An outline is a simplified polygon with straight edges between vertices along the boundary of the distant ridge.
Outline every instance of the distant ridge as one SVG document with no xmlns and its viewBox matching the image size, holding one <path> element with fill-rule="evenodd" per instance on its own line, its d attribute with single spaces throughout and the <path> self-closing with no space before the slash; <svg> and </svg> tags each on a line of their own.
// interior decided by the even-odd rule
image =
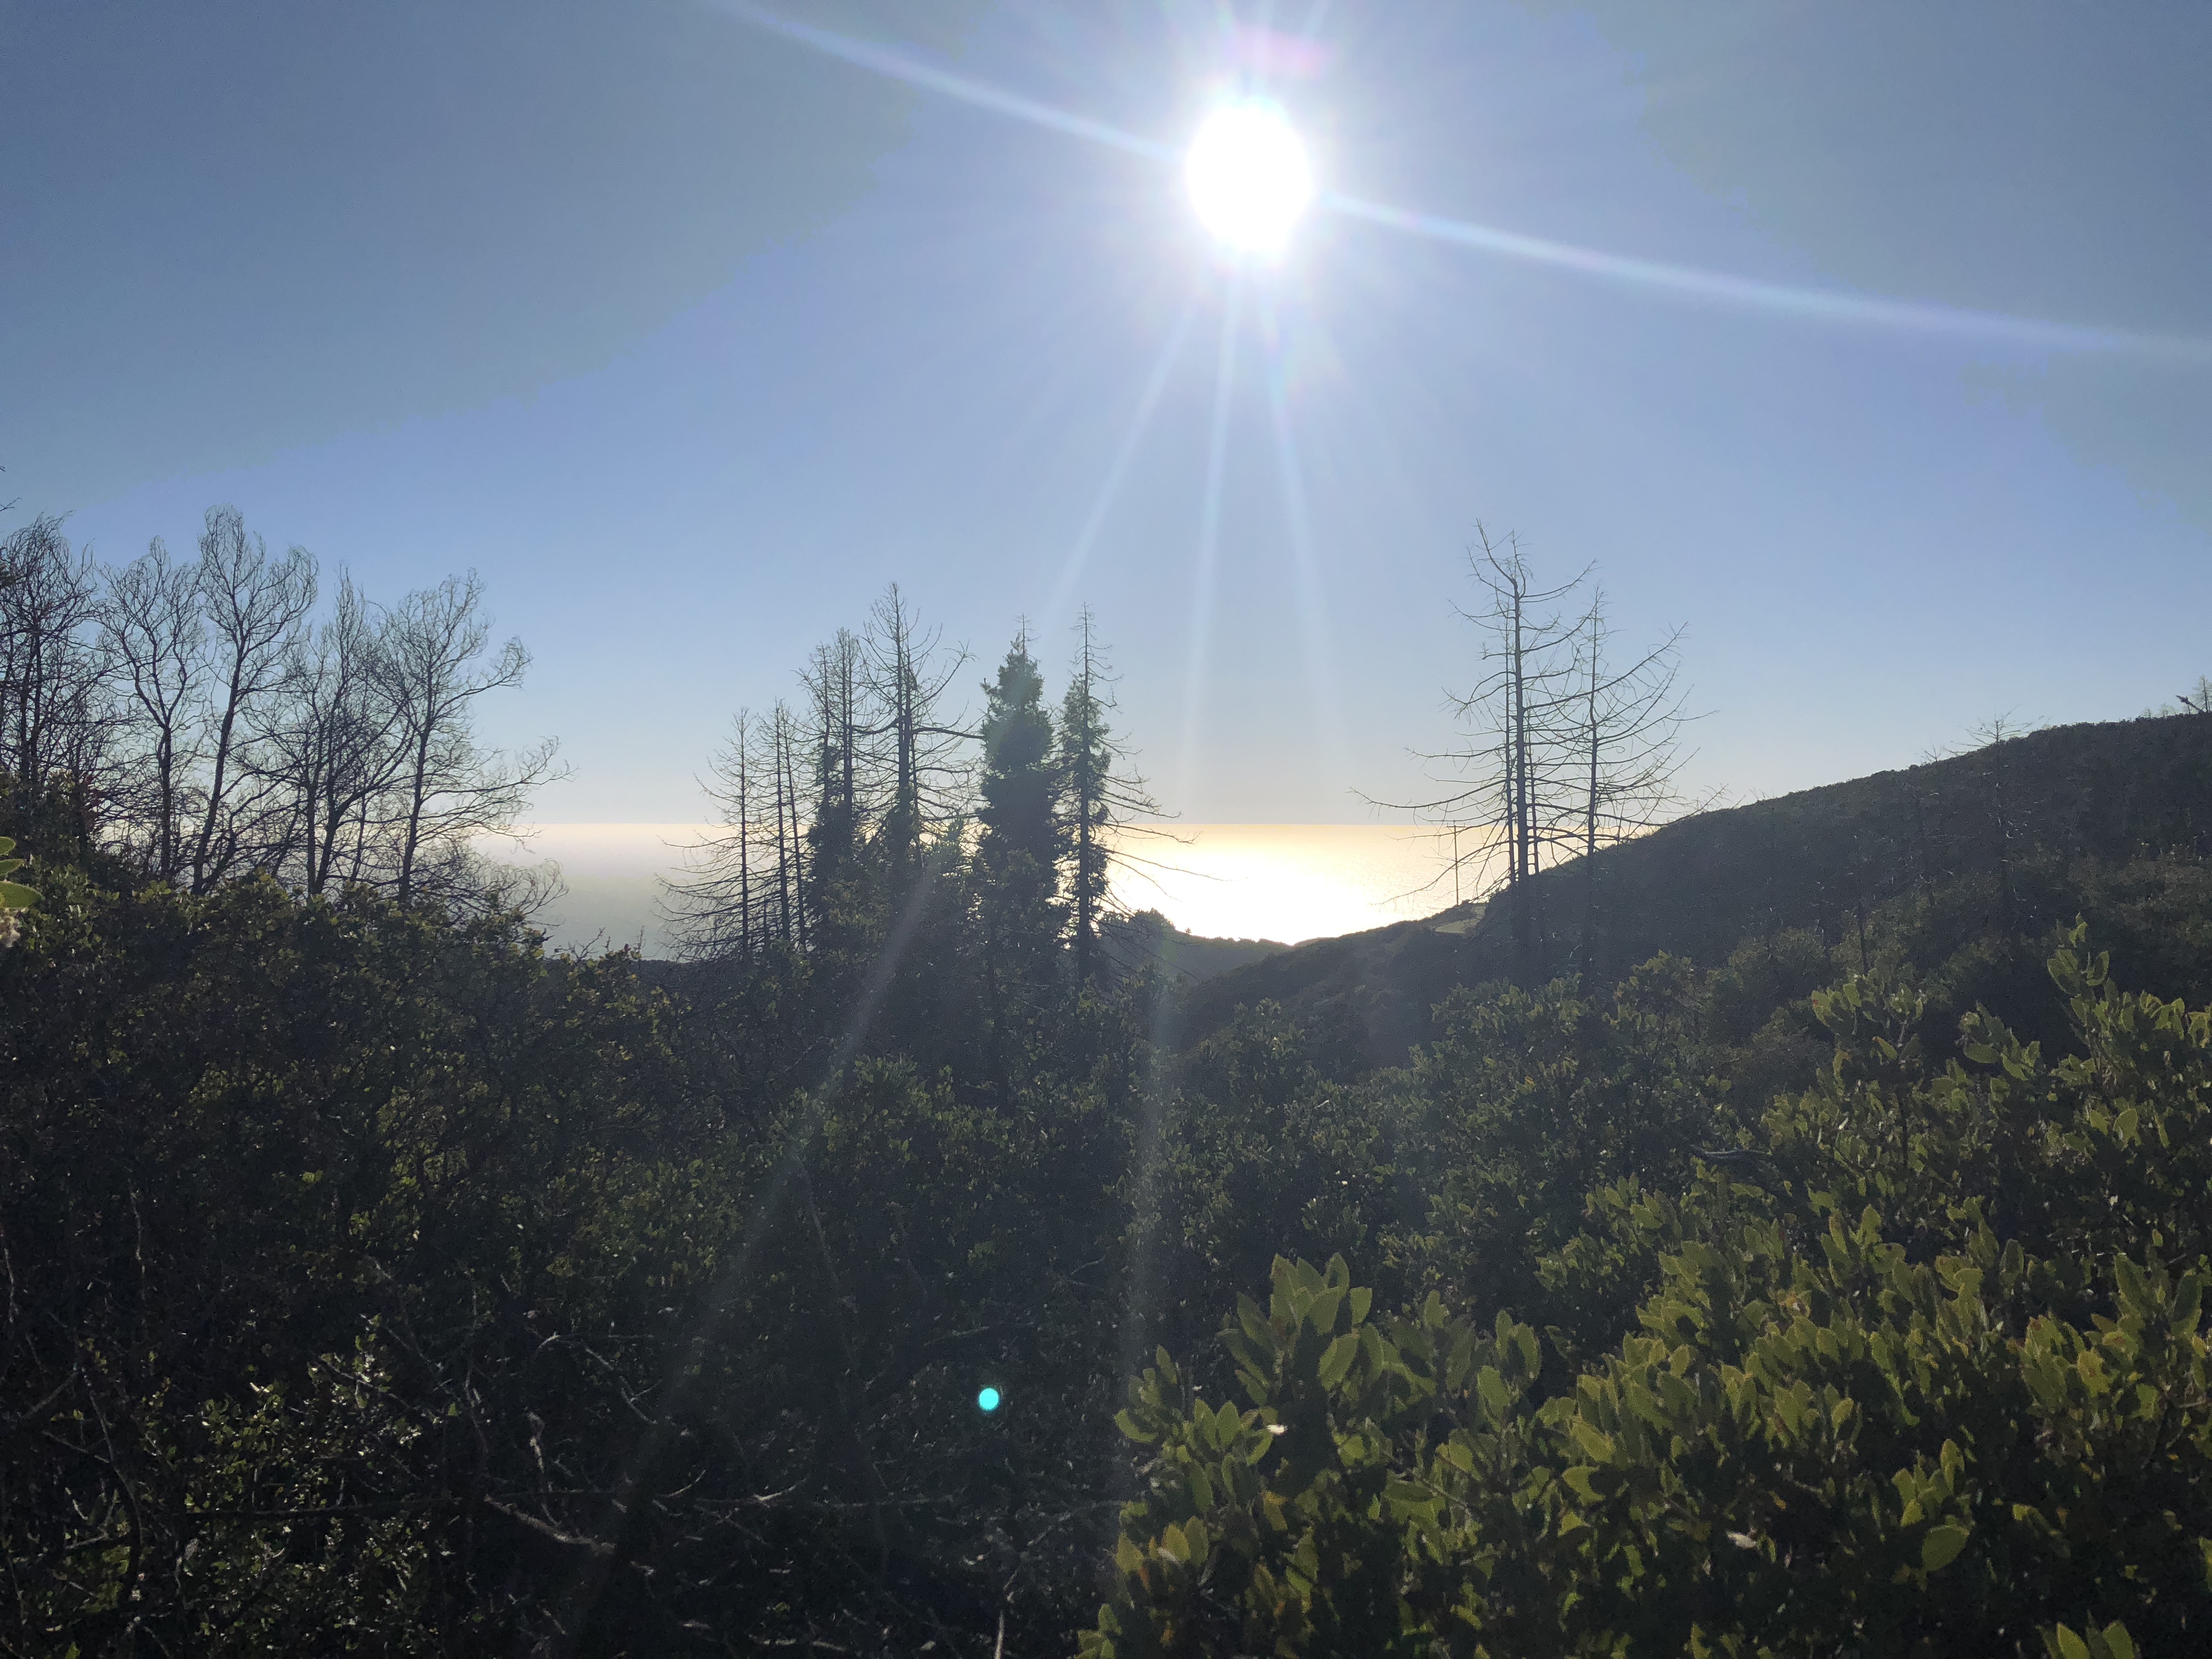
<svg viewBox="0 0 2212 1659">
<path fill-rule="evenodd" d="M 1607 982 L 1663 951 L 1713 968 L 1746 939 L 1800 928 L 1836 945 L 1870 918 L 1916 897 L 1961 912 L 1956 927 L 2019 933 L 2071 921 L 2086 871 L 2160 857 L 2203 861 L 2212 852 L 2212 716 L 2189 714 L 2049 728 L 1952 757 L 1686 818 L 1596 855 L 1593 975 Z M 1533 884 L 1547 936 L 1535 960 L 1517 962 L 1502 907 L 1474 908 L 1298 945 L 1193 987 L 1182 1003 L 1186 1042 L 1217 1030 L 1239 1006 L 1268 1000 L 1353 1045 L 1372 1063 L 1396 1064 L 1431 1034 L 1431 1009 L 1455 985 L 1540 981 L 1572 971 L 1580 958 L 1584 871 L 1579 860 L 1541 872 Z M 2172 993 L 2203 1000 L 2209 987 L 2158 980 Z M 2154 926 L 2139 948 L 2157 950 Z"/>
<path fill-rule="evenodd" d="M 1102 946 L 1126 971 L 1136 969 L 1148 960 L 1158 962 L 1176 975 L 1188 982 L 1200 981 L 1281 953 L 1291 947 L 1281 942 L 1266 939 L 1209 938 L 1180 931 L 1157 910 L 1146 910 L 1109 920 L 1101 930 Z"/>
</svg>

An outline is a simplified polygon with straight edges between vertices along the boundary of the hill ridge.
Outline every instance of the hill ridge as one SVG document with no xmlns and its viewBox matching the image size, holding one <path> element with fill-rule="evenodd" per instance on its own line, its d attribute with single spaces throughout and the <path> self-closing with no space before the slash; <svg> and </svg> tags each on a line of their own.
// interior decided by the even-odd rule
<svg viewBox="0 0 2212 1659">
<path fill-rule="evenodd" d="M 1608 983 L 1662 951 L 1715 967 L 1745 939 L 1804 928 L 1830 946 L 1908 894 L 1943 890 L 1988 905 L 1990 923 L 2054 925 L 2052 878 L 2081 860 L 2109 865 L 2153 854 L 2205 858 L 2212 832 L 2212 716 L 2184 714 L 2051 726 L 1960 754 L 1688 816 L 1595 855 L 1595 977 Z M 1543 870 L 1531 882 L 1546 933 L 1538 959 L 1517 962 L 1498 908 L 1462 933 L 1437 932 L 1437 915 L 1303 944 L 1194 986 L 1182 1000 L 1186 1042 L 1219 1029 L 1240 1006 L 1273 1000 L 1302 1019 L 1333 1026 L 1374 1063 L 1395 1063 L 1432 1034 L 1430 1010 L 1452 987 L 1504 980 L 1533 982 L 1572 970 L 1581 954 L 1582 860 Z"/>
</svg>

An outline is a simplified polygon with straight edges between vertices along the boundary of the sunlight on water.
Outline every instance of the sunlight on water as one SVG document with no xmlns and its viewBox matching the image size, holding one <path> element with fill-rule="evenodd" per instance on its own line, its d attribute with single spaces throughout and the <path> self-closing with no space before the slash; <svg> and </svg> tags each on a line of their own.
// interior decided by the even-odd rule
<svg viewBox="0 0 2212 1659">
<path fill-rule="evenodd" d="M 1210 824 L 1164 826 L 1167 837 L 1127 832 L 1121 842 L 1130 862 L 1113 882 L 1116 896 L 1131 908 L 1157 908 L 1183 931 L 1209 937 L 1269 939 L 1285 943 L 1358 931 L 1432 915 L 1454 904 L 1450 837 L 1428 827 L 1388 824 Z M 1472 853 L 1476 844 L 1471 833 L 1462 839 L 1462 851 Z"/>
</svg>

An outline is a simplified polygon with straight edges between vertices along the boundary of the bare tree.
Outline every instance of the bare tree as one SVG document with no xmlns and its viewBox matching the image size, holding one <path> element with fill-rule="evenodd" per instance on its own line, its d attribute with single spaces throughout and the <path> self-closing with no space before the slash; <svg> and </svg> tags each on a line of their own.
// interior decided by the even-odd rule
<svg viewBox="0 0 2212 1659">
<path fill-rule="evenodd" d="M 27 806 L 58 798 L 78 836 L 91 836 L 112 721 L 107 698 L 107 666 L 97 638 L 99 573 L 89 552 L 73 549 L 54 515 L 40 515 L 0 542 L 0 766 Z"/>
<path fill-rule="evenodd" d="M 688 953 L 701 960 L 746 957 L 771 941 L 804 950 L 812 942 L 818 900 L 809 842 L 810 803 L 805 799 L 800 761 L 808 735 L 787 704 L 779 702 L 765 719 L 745 708 L 738 712 L 729 739 L 714 758 L 714 781 L 706 787 L 722 819 L 722 831 L 702 842 L 685 878 L 665 884 L 664 900 Z"/>
<path fill-rule="evenodd" d="M 720 811 L 724 831 L 703 840 L 684 878 L 663 882 L 663 905 L 688 956 L 708 960 L 750 957 L 761 934 L 756 914 L 756 872 L 762 861 L 755 841 L 757 811 L 759 721 L 749 708 L 741 708 L 733 720 L 731 735 L 712 759 L 713 781 L 704 787 Z"/>
<path fill-rule="evenodd" d="M 708 791 L 723 829 L 702 844 L 686 876 L 667 884 L 663 899 L 690 953 L 708 959 L 750 953 L 771 940 L 805 951 L 822 943 L 823 924 L 866 914 L 873 877 L 883 880 L 877 896 L 896 905 L 910 888 L 926 845 L 951 830 L 966 808 L 969 772 L 960 750 L 972 735 L 940 712 L 944 697 L 968 658 L 964 651 L 945 649 L 893 585 L 873 609 L 864 636 L 843 629 L 814 653 L 799 676 L 805 699 L 799 710 L 780 700 L 765 716 L 740 710 L 731 738 L 716 755 Z"/>
<path fill-rule="evenodd" d="M 2182 714 L 2212 714 L 2212 677 L 2199 674 L 2191 690 L 2176 694 L 2175 701 L 2143 712 L 2143 718 L 2170 716 Z"/>
<path fill-rule="evenodd" d="M 1516 950 L 1525 965 L 1536 961 L 1541 928 L 1531 882 L 1542 866 L 1544 848 L 1558 841 L 1570 790 L 1569 752 L 1559 741 L 1569 723 L 1576 680 L 1573 649 L 1581 623 L 1558 608 L 1589 574 L 1550 587 L 1539 587 L 1514 536 L 1495 543 L 1479 524 L 1476 544 L 1468 552 L 1469 568 L 1483 596 L 1480 608 L 1458 611 L 1482 632 L 1485 672 L 1465 694 L 1448 694 L 1449 708 L 1469 729 L 1472 746 L 1423 757 L 1450 766 L 1462 787 L 1425 801 L 1400 804 L 1455 831 L 1454 872 L 1460 874 L 1462 860 L 1478 860 L 1479 890 L 1504 888 Z M 1455 833 L 1471 828 L 1487 832 L 1473 853 L 1460 852 Z M 1502 878 L 1490 873 L 1500 847 L 1506 858 Z"/>
<path fill-rule="evenodd" d="M 343 571 L 332 612 L 312 635 L 296 641 L 290 653 L 284 699 L 269 710 L 258 736 L 257 769 L 286 800 L 287 823 L 270 853 L 270 861 L 311 896 L 362 878 L 372 866 L 374 842 L 382 828 L 381 803 L 399 774 L 401 753 L 393 739 L 396 724 L 380 664 L 379 629 L 358 590 Z"/>
<path fill-rule="evenodd" d="M 884 799 L 876 823 L 876 837 L 894 905 L 911 886 L 924 842 L 944 831 L 965 810 L 969 768 L 957 756 L 974 734 L 939 712 L 943 698 L 969 659 L 965 648 L 944 648 L 939 630 L 923 627 L 895 583 L 872 609 L 865 641 L 865 684 L 875 715 L 867 733 L 879 744 Z"/>
<path fill-rule="evenodd" d="M 1656 826 L 1683 805 L 1674 787 L 1685 760 L 1679 741 L 1686 718 L 1676 673 L 1681 629 L 1623 664 L 1612 653 L 1613 633 L 1601 587 L 1577 611 L 1567 604 L 1591 578 L 1589 567 L 1565 583 L 1540 587 L 1514 537 L 1495 543 L 1480 526 L 1468 564 L 1484 598 L 1480 606 L 1459 613 L 1481 630 L 1486 672 L 1468 692 L 1449 695 L 1449 706 L 1469 731 L 1469 745 L 1423 757 L 1449 766 L 1456 787 L 1432 799 L 1395 805 L 1441 823 L 1455 842 L 1449 868 L 1456 884 L 1472 870 L 1480 895 L 1504 890 L 1516 957 L 1527 971 L 1544 966 L 1547 933 L 1533 879 L 1546 867 L 1579 859 L 1583 866 L 1580 959 L 1586 974 L 1594 967 L 1598 923 L 1595 854 L 1601 848 Z M 1462 850 L 1458 837 L 1468 829 L 1483 832 L 1474 850 Z"/>
<path fill-rule="evenodd" d="M 238 799 L 239 744 L 264 703 L 278 691 L 299 655 L 302 627 L 316 598 L 316 574 L 311 555 L 295 545 L 281 561 L 270 561 L 262 538 L 248 532 L 235 507 L 210 507 L 199 542 L 198 596 L 214 646 L 214 705 L 210 716 L 204 806 L 191 852 L 191 891 L 201 894 L 232 871 L 249 852 Z"/>
<path fill-rule="evenodd" d="M 1583 914 L 1580 933 L 1580 966 L 1585 979 L 1594 972 L 1599 916 L 1596 854 L 1600 848 L 1653 829 L 1685 805 L 1676 784 L 1689 756 L 1681 749 L 1685 694 L 1679 686 L 1679 647 L 1684 629 L 1678 628 L 1625 666 L 1616 665 L 1607 653 L 1613 635 L 1601 586 L 1579 624 L 1574 647 L 1577 672 L 1575 740 L 1581 769 L 1582 817 L 1577 850 L 1582 864 Z"/>
<path fill-rule="evenodd" d="M 425 847 L 440 847 L 444 871 L 457 868 L 451 854 L 481 832 L 512 836 L 537 788 L 564 774 L 556 764 L 556 740 L 547 739 L 511 758 L 479 744 L 474 726 L 474 702 L 489 691 L 520 684 L 530 659 L 519 638 L 511 638 L 493 653 L 480 580 L 473 571 L 407 596 L 386 620 L 374 661 L 393 718 L 401 752 L 398 766 L 392 879 L 403 903 L 419 896 Z"/>
<path fill-rule="evenodd" d="M 550 896 L 550 876 L 487 864 L 471 845 L 481 831 L 512 831 L 536 787 L 556 775 L 551 740 L 508 758 L 477 741 L 474 705 L 484 691 L 519 683 L 528 658 L 516 640 L 493 652 L 477 577 L 454 578 L 383 613 L 343 576 L 332 610 L 319 628 L 308 624 L 318 588 L 313 559 L 300 547 L 274 559 L 234 507 L 210 508 L 194 563 L 178 563 L 157 538 L 143 557 L 106 576 L 62 535 L 59 519 L 43 516 L 0 542 L 0 776 L 27 807 L 67 814 L 79 835 L 137 851 L 151 872 L 199 894 L 244 872 L 267 871 L 313 894 L 358 881 L 477 909 L 533 906 Z"/>
<path fill-rule="evenodd" d="M 156 537 L 143 556 L 111 574 L 99 607 L 100 637 L 124 697 L 120 724 L 136 753 L 130 794 L 137 797 L 125 814 L 143 837 L 145 865 L 159 878 L 174 882 L 186 865 L 191 838 L 184 824 L 191 811 L 207 673 L 206 628 L 201 611 L 198 568 L 173 562 L 164 544 Z"/>
<path fill-rule="evenodd" d="M 777 934 L 785 943 L 805 946 L 806 899 L 802 848 L 804 830 L 795 784 L 794 752 L 797 746 L 796 723 L 787 705 L 780 699 L 772 710 L 767 730 L 769 779 L 773 808 Z"/>
</svg>

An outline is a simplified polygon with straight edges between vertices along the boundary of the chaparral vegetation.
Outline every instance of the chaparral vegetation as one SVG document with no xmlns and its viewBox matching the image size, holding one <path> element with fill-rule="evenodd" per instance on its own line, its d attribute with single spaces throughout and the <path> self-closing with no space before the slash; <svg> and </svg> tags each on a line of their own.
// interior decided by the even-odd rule
<svg viewBox="0 0 2212 1659">
<path fill-rule="evenodd" d="M 2212 718 L 2191 713 L 2011 737 L 1900 773 L 1582 842 L 1538 835 L 1526 756 L 1498 775 L 1531 851 L 1489 906 L 1279 953 L 1200 982 L 1177 975 L 1111 904 L 1112 830 L 1149 807 L 1121 744 L 1104 652 L 1087 627 L 1056 696 L 1044 647 L 1021 635 L 981 684 L 896 594 L 805 663 L 791 705 L 744 716 L 716 773 L 729 830 L 672 902 L 692 947 L 684 963 L 549 953 L 527 915 L 539 891 L 481 862 L 472 836 L 514 820 L 552 751 L 500 757 L 476 738 L 474 701 L 522 673 L 464 578 L 382 609 L 213 514 L 201 556 L 98 572 L 46 520 L 9 541 L 0 623 L 0 1647 L 11 1653 L 410 1652 L 1226 1655 L 2136 1655 L 2212 1645 Z"/>
</svg>

